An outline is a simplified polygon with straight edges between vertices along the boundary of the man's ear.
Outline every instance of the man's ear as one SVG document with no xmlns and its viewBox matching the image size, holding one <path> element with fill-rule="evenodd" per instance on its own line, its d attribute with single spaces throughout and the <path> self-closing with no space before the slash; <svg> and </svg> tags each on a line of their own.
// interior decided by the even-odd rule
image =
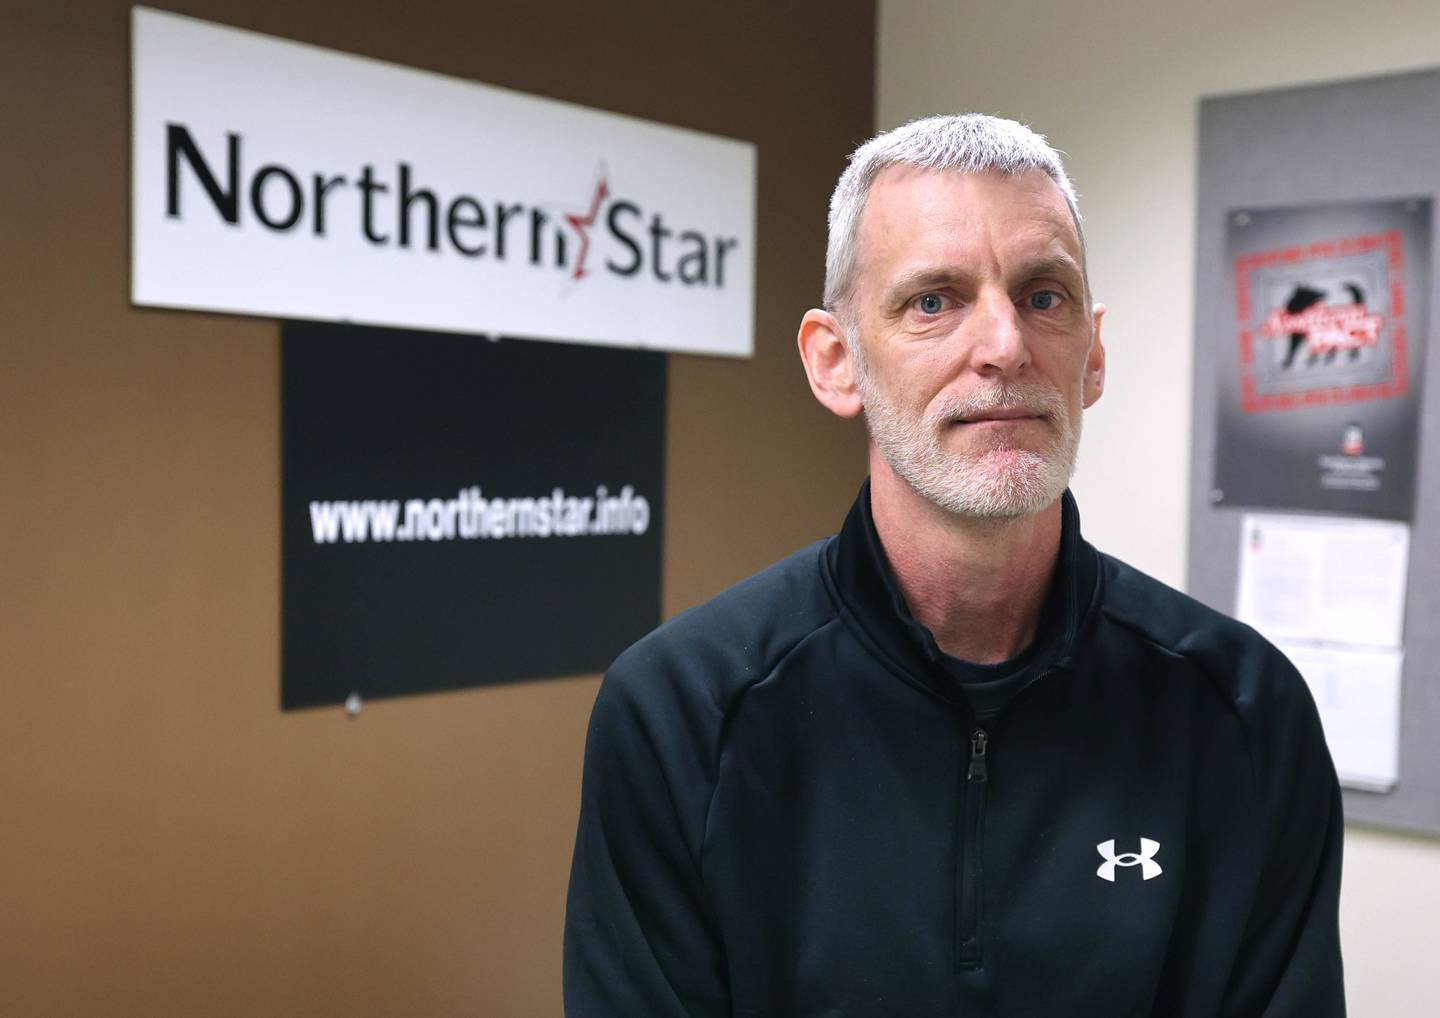
<svg viewBox="0 0 1440 1018">
<path fill-rule="evenodd" d="M 1093 320 L 1091 345 L 1087 355 L 1083 385 L 1083 406 L 1088 409 L 1099 399 L 1104 390 L 1105 368 L 1105 352 L 1101 337 L 1101 321 L 1107 309 L 1103 303 L 1095 303 L 1093 310 Z"/>
<path fill-rule="evenodd" d="M 797 338 L 798 349 L 812 392 L 817 400 L 833 413 L 843 418 L 853 418 L 863 410 L 863 402 L 856 383 L 854 365 L 840 323 L 832 313 L 819 309 L 812 309 L 804 314 Z"/>
</svg>

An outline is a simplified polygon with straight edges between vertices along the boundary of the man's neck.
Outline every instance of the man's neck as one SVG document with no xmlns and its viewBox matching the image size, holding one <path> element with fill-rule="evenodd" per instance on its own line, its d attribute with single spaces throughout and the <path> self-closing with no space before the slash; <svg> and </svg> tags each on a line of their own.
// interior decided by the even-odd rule
<svg viewBox="0 0 1440 1018">
<path fill-rule="evenodd" d="M 1037 514 L 1000 520 L 957 516 L 924 499 L 871 450 L 871 509 L 875 527 L 895 578 L 913 617 L 930 631 L 941 651 L 963 660 L 986 664 L 1002 662 L 1020 653 L 1034 641 L 1059 550 L 1061 534 L 1061 509 L 1058 501 Z"/>
</svg>

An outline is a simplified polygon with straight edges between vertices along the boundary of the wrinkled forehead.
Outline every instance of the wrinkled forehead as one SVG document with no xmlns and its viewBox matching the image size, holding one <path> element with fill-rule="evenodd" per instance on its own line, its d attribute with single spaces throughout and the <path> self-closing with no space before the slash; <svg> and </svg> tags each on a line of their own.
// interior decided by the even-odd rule
<svg viewBox="0 0 1440 1018">
<path fill-rule="evenodd" d="M 1083 278 L 1086 274 L 1084 240 L 1077 217 L 1058 185 L 1043 170 L 1035 169 L 1014 173 L 991 171 L 972 173 L 898 165 L 885 168 L 876 178 L 868 194 L 856 232 L 857 282 L 863 283 L 876 272 L 921 249 L 941 246 L 946 238 L 986 234 L 1005 244 L 1040 245 L 1058 249 L 1074 261 Z"/>
</svg>

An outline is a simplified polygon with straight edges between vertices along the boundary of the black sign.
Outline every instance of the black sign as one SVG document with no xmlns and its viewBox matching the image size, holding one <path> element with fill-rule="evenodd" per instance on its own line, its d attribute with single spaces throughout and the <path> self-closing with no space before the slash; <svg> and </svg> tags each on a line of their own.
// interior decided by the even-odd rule
<svg viewBox="0 0 1440 1018">
<path fill-rule="evenodd" d="M 1234 332 L 1214 337 L 1221 346 L 1214 502 L 1227 505 L 1307 509 L 1408 520 L 1414 509 L 1420 389 L 1429 313 L 1431 201 L 1419 199 L 1232 211 L 1227 218 L 1227 250 L 1233 283 Z"/>
<path fill-rule="evenodd" d="M 283 708 L 341 703 L 352 693 L 371 698 L 603 670 L 618 652 L 659 622 L 666 356 L 656 352 L 287 321 L 282 327 Z"/>
</svg>

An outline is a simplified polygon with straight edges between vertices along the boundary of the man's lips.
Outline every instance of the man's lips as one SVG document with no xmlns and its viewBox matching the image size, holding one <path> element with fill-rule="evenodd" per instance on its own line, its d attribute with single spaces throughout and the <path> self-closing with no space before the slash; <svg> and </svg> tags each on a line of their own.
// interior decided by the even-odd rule
<svg viewBox="0 0 1440 1018">
<path fill-rule="evenodd" d="M 964 418 L 958 418 L 954 423 L 963 424 L 977 424 L 998 423 L 1029 420 L 1042 420 L 1042 415 L 1032 410 L 1021 408 L 999 408 L 994 410 L 986 411 Z"/>
</svg>

